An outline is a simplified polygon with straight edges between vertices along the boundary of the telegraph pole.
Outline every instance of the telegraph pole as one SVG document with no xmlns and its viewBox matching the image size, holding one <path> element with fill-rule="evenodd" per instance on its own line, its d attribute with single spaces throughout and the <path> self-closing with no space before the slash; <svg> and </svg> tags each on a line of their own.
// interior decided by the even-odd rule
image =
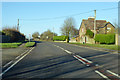
<svg viewBox="0 0 120 80">
<path fill-rule="evenodd" d="M 54 37 L 54 26 L 53 28 L 53 39 Z"/>
<path fill-rule="evenodd" d="M 17 30 L 19 31 L 19 20 L 18 18 Z"/>
<path fill-rule="evenodd" d="M 94 15 L 95 13 L 94 18 L 94 37 L 95 39 L 96 31 L 96 10 L 94 10 Z"/>
</svg>

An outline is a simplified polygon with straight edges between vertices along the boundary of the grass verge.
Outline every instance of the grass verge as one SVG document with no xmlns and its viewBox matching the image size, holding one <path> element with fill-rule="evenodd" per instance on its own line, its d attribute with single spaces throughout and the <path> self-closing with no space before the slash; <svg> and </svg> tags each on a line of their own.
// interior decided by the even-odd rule
<svg viewBox="0 0 120 80">
<path fill-rule="evenodd" d="M 120 46 L 115 45 L 111 45 L 101 44 L 89 44 L 85 43 L 87 44 L 77 43 L 71 43 L 69 44 L 74 44 L 82 46 L 93 47 L 103 48 L 108 49 L 114 50 L 118 50 L 119 47 L 120 49 Z"/>
<path fill-rule="evenodd" d="M 35 46 L 35 42 L 27 42 L 25 45 L 25 47 L 31 47 Z"/>
<path fill-rule="evenodd" d="M 3 48 L 15 48 L 22 44 L 22 42 L 17 42 L 19 43 L 0 43 L 0 47 Z"/>
</svg>

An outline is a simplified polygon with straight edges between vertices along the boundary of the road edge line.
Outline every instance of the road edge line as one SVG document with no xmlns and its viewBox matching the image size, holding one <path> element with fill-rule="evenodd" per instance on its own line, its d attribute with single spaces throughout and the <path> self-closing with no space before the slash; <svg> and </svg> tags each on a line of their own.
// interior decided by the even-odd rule
<svg viewBox="0 0 120 80">
<path fill-rule="evenodd" d="M 0 74 L 0 77 L 2 77 L 2 75 L 6 73 L 8 71 L 13 67 L 26 56 L 36 47 L 32 47 L 34 48 L 31 48 L 31 50 L 25 54 L 25 55 L 20 58 L 14 63 L 9 67 Z"/>
<path fill-rule="evenodd" d="M 111 80 L 106 76 L 102 74 L 102 73 L 97 70 L 94 71 L 102 77 L 108 80 Z"/>
</svg>

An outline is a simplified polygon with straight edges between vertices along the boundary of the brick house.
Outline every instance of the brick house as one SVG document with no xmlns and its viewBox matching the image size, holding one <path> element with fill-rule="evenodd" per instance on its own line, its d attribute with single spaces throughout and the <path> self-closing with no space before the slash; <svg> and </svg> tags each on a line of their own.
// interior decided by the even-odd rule
<svg viewBox="0 0 120 80">
<path fill-rule="evenodd" d="M 86 43 L 93 43 L 91 44 L 95 43 L 94 39 L 93 38 L 89 38 L 89 37 L 85 35 L 88 28 L 89 29 L 93 32 L 94 32 L 94 17 L 90 17 L 87 19 L 83 19 L 80 26 L 79 31 L 79 42 L 81 43 L 85 42 Z M 115 28 L 111 23 L 106 21 L 107 20 L 96 20 L 96 34 L 105 34 L 114 33 L 115 29 Z"/>
</svg>

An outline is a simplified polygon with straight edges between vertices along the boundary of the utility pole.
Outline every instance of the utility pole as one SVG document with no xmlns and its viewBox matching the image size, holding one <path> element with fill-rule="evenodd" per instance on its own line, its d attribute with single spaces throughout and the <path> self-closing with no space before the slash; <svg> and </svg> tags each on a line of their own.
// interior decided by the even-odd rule
<svg viewBox="0 0 120 80">
<path fill-rule="evenodd" d="M 96 10 L 94 10 L 95 15 L 94 16 L 94 37 L 95 39 L 96 31 Z"/>
<path fill-rule="evenodd" d="M 17 30 L 19 31 L 19 20 L 18 18 Z"/>
<path fill-rule="evenodd" d="M 54 26 L 53 28 L 53 39 L 54 37 Z"/>
</svg>

